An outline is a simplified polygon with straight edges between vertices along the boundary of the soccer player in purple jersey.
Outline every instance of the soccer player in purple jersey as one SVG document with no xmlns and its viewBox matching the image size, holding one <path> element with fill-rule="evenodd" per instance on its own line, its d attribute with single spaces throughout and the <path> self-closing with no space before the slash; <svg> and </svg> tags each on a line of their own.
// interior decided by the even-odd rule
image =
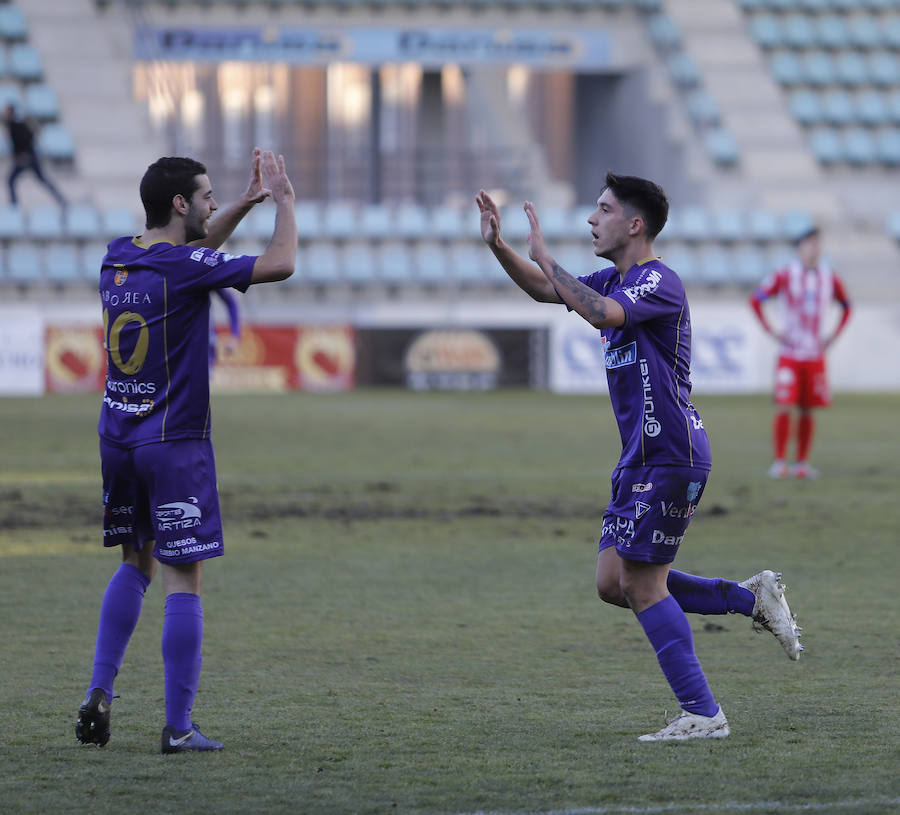
<svg viewBox="0 0 900 815">
<path fill-rule="evenodd" d="M 104 508 L 104 546 L 121 546 L 123 562 L 109 582 L 101 606 L 91 680 L 74 729 L 81 743 L 105 745 L 109 738 L 113 684 L 140 614 L 144 595 L 160 563 L 166 600 L 162 638 L 166 718 L 161 741 L 162 753 L 221 750 L 222 744 L 203 735 L 190 717 L 200 677 L 203 624 L 201 593 L 203 560 L 224 554 L 214 457 L 210 437 L 209 360 L 210 292 L 230 286 L 244 292 L 252 284 L 281 281 L 293 274 L 297 245 L 293 189 L 282 158 L 254 149 L 249 184 L 241 199 L 219 212 L 205 167 L 191 158 L 161 158 L 147 169 L 139 188 L 147 219 L 142 235 L 112 240 L 101 265 L 99 289 L 107 354 L 107 377 L 99 425 Z M 233 256 L 216 251 L 253 206 L 271 196 L 277 210 L 273 236 L 260 256 Z"/>
<path fill-rule="evenodd" d="M 695 652 L 691 629 L 684 612 L 715 614 L 739 613 L 752 618 L 754 628 L 773 632 L 791 660 L 800 658 L 799 633 L 777 574 L 767 569 L 743 582 L 705 578 L 670 569 L 704 489 L 711 464 L 709 444 L 702 420 L 690 399 L 691 322 L 682 280 L 653 253 L 653 241 L 667 220 L 668 202 L 663 189 L 649 180 L 610 173 L 589 221 L 595 255 L 610 260 L 614 265 L 578 279 L 560 267 L 546 248 L 534 206 L 529 201 L 523 206 L 530 225 L 528 260 L 514 251 L 501 238 L 499 210 L 483 189 L 475 198 L 481 213 L 481 235 L 512 280 L 536 301 L 564 304 L 603 333 L 610 398 L 622 440 L 622 454 L 612 476 L 612 496 L 603 517 L 596 571 L 596 586 L 602 601 L 633 610 L 656 654 L 661 668 L 683 711 L 657 732 L 639 737 L 642 742 L 726 737 L 730 731 L 724 714 L 711 692 Z"/>
</svg>

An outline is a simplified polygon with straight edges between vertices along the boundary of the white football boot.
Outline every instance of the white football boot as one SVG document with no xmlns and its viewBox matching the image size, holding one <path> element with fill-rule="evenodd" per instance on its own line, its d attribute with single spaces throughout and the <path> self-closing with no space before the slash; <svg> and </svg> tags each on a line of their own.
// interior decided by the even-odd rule
<svg viewBox="0 0 900 815">
<path fill-rule="evenodd" d="M 758 632 L 765 630 L 774 634 L 791 660 L 799 660 L 803 647 L 798 640 L 802 629 L 798 626 L 784 596 L 785 586 L 779 582 L 782 575 L 769 570 L 765 570 L 738 584 L 753 592 L 756 597 L 752 614 L 753 628 Z"/>
<path fill-rule="evenodd" d="M 683 711 L 669 721 L 666 726 L 657 732 L 640 736 L 637 740 L 646 742 L 655 741 L 680 741 L 697 738 L 726 738 L 730 733 L 729 726 L 721 706 L 714 717 L 709 717 Z"/>
</svg>

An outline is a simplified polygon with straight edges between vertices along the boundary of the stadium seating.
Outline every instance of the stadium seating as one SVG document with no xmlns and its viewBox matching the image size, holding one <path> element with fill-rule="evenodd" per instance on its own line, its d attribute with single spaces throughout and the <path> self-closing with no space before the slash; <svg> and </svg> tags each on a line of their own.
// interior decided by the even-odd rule
<svg viewBox="0 0 900 815">
<path fill-rule="evenodd" d="M 63 284 L 70 283 L 79 283 L 83 281 L 81 261 L 78 250 L 74 245 L 66 243 L 60 243 L 49 246 L 46 250 L 44 267 L 47 280 L 51 282 Z"/>
<path fill-rule="evenodd" d="M 43 267 L 41 255 L 38 246 L 32 243 L 14 243 L 7 251 L 5 262 L 6 278 L 10 281 L 22 284 L 36 284 L 41 282 L 43 274 Z"/>
<path fill-rule="evenodd" d="M 0 205 L 0 240 L 7 240 L 19 238 L 25 235 L 25 216 L 19 208 L 9 205 Z"/>
<path fill-rule="evenodd" d="M 63 234 L 63 217 L 58 207 L 54 206 L 40 206 L 31 210 L 26 219 L 26 229 L 25 234 L 39 242 L 43 242 L 60 238 Z"/>
<path fill-rule="evenodd" d="M 28 30 L 26 20 L 23 13 L 19 7 L 13 3 L 8 3 L 0 6 L 0 40 L 10 43 L 24 41 L 28 35 Z"/>
<path fill-rule="evenodd" d="M 768 56 L 773 78 L 785 88 L 790 112 L 807 131 L 811 153 L 823 166 L 896 166 L 894 147 L 900 128 L 900 111 L 890 99 L 900 80 L 900 2 L 886 0 L 737 0 L 747 18 L 749 34 Z"/>
</svg>

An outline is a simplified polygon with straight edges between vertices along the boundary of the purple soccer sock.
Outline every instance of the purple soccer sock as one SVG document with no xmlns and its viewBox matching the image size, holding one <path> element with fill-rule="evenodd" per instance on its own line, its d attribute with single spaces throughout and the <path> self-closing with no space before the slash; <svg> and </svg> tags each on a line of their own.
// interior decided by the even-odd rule
<svg viewBox="0 0 900 815">
<path fill-rule="evenodd" d="M 120 669 L 131 636 L 140 617 L 143 599 L 150 580 L 141 570 L 127 563 L 122 563 L 109 581 L 101 604 L 91 682 L 89 689 L 100 688 L 105 692 L 108 701 L 112 701 L 114 680 Z"/>
<path fill-rule="evenodd" d="M 656 653 L 660 666 L 682 709 L 697 714 L 711 717 L 717 714 L 718 708 L 694 650 L 693 636 L 687 618 L 672 594 L 636 615 Z"/>
<path fill-rule="evenodd" d="M 174 593 L 167 596 L 162 637 L 162 651 L 165 679 L 166 724 L 180 733 L 191 729 L 191 711 L 198 687 L 202 661 L 203 613 L 200 595 L 185 593 Z"/>
<path fill-rule="evenodd" d="M 741 586 L 737 582 L 718 578 L 706 578 L 670 569 L 666 586 L 684 612 L 712 615 L 723 615 L 729 613 L 738 613 L 748 617 L 752 615 L 755 599 L 753 592 Z"/>
</svg>

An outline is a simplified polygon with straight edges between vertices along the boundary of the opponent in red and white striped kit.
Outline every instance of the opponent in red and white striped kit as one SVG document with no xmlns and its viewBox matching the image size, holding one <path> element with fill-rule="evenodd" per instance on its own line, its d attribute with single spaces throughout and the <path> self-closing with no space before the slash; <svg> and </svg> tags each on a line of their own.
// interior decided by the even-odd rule
<svg viewBox="0 0 900 815">
<path fill-rule="evenodd" d="M 814 226 L 796 240 L 797 257 L 786 267 L 776 271 L 763 281 L 750 298 L 750 303 L 765 330 L 776 338 L 780 345 L 775 377 L 774 399 L 776 407 L 773 429 L 774 460 L 769 471 L 770 477 L 780 478 L 790 475 L 801 478 L 814 478 L 818 475 L 808 462 L 814 431 L 813 408 L 829 406 L 831 400 L 825 368 L 825 351 L 845 327 L 850 315 L 851 307 L 843 284 L 827 263 L 822 261 L 819 231 Z M 791 431 L 791 406 L 798 407 L 796 463 L 789 469 L 786 463 L 786 453 Z M 763 309 L 763 301 L 777 297 L 778 313 L 776 326 L 770 323 Z M 825 334 L 833 301 L 841 307 L 842 313 L 833 332 Z"/>
</svg>

